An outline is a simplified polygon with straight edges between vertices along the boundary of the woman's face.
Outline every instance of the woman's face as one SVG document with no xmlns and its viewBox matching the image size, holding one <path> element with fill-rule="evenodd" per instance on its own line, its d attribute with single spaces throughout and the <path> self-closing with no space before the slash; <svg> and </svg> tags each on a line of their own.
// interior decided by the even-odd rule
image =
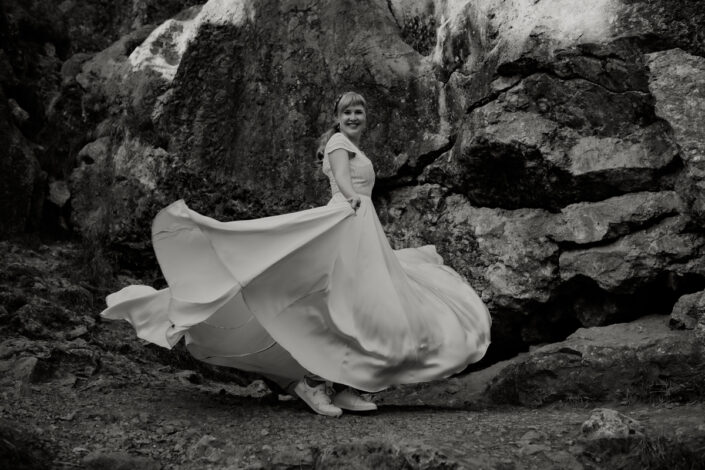
<svg viewBox="0 0 705 470">
<path fill-rule="evenodd" d="M 338 117 L 338 123 L 340 127 L 340 131 L 349 138 L 359 138 L 366 127 L 366 113 L 365 108 L 361 105 L 351 105 L 339 112 Z"/>
</svg>

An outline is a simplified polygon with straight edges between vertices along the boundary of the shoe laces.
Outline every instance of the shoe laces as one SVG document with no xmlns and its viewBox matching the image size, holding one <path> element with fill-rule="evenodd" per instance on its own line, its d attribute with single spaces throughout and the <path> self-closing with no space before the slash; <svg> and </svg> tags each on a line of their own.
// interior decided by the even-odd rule
<svg viewBox="0 0 705 470">
<path fill-rule="evenodd" d="M 322 404 L 330 404 L 331 402 L 330 397 L 327 391 L 327 387 L 322 386 L 323 384 L 316 386 L 311 388 L 313 389 L 312 393 L 312 397 L 318 402 Z"/>
<path fill-rule="evenodd" d="M 335 395 L 335 391 L 333 385 L 333 383 L 329 381 L 325 381 L 325 393 L 330 397 L 334 396 Z"/>
</svg>

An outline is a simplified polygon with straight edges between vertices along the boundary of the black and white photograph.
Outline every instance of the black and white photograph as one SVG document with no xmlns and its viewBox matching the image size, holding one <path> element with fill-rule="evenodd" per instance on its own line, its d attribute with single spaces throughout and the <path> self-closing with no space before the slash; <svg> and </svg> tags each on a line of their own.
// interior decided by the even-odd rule
<svg viewBox="0 0 705 470">
<path fill-rule="evenodd" d="M 0 0 L 0 468 L 6 470 L 396 470 L 705 470 L 705 0 Z"/>
</svg>

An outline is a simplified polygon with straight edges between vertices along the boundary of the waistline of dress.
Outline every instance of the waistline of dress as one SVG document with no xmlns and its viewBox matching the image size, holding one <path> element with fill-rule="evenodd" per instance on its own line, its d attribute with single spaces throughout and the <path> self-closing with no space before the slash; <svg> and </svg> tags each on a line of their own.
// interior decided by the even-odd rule
<svg viewBox="0 0 705 470">
<path fill-rule="evenodd" d="M 339 191 L 334 193 L 333 193 L 330 200 L 329 201 L 329 205 L 330 203 L 341 202 L 347 202 L 347 198 L 342 194 L 343 193 Z M 365 200 L 371 202 L 371 196 L 370 196 L 363 194 L 358 193 L 358 197 L 359 195 L 362 200 Z"/>
</svg>

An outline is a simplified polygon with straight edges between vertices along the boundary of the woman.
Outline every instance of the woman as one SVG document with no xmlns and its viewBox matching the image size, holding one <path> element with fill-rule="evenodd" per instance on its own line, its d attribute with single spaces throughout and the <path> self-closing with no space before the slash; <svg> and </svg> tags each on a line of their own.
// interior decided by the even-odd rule
<svg viewBox="0 0 705 470">
<path fill-rule="evenodd" d="M 219 222 L 191 210 L 180 200 L 158 213 L 152 228 L 154 250 L 170 288 L 157 291 L 147 286 L 130 286 L 108 297 L 103 317 L 129 320 L 140 337 L 169 348 L 185 336 L 187 348 L 198 360 L 260 373 L 293 391 L 317 413 L 339 417 L 343 409 L 368 410 L 377 408 L 349 387 L 330 400 L 323 379 L 373 393 L 394 384 L 422 382 L 449 376 L 481 358 L 489 344 L 490 315 L 480 299 L 455 271 L 444 265 L 433 246 L 392 251 L 370 200 L 375 177 L 373 164 L 360 149 L 360 140 L 368 119 L 364 97 L 349 91 L 337 100 L 334 110 L 336 124 L 325 144 L 322 166 L 331 183 L 332 198 L 327 206 L 284 215 L 244 221 Z"/>
</svg>

